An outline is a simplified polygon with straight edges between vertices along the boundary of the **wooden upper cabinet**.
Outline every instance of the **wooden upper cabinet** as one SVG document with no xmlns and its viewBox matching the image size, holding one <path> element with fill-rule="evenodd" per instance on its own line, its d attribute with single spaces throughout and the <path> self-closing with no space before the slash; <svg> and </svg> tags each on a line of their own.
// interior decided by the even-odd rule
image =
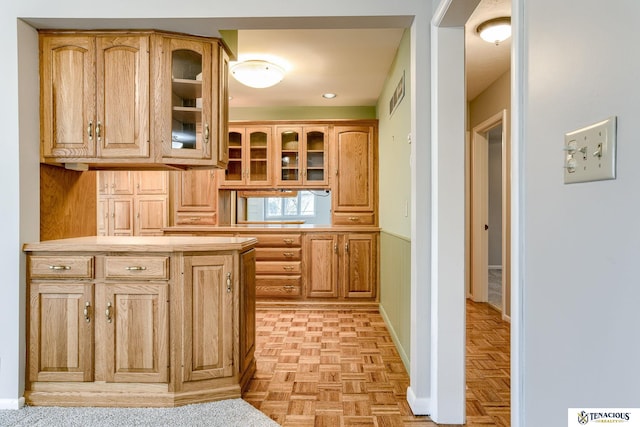
<svg viewBox="0 0 640 427">
<path fill-rule="evenodd" d="M 41 94 L 41 137 L 42 155 L 44 159 L 55 157 L 90 158 L 96 155 L 95 127 L 96 123 L 95 96 L 96 91 L 95 76 L 95 37 L 55 35 L 40 38 Z"/>
<path fill-rule="evenodd" d="M 332 198 L 333 210 L 333 223 L 339 225 L 375 225 L 377 221 L 377 197 L 378 193 L 377 174 L 377 148 L 375 130 L 374 126 L 335 126 L 334 131 L 334 141 L 333 164 L 335 179 Z"/>
<path fill-rule="evenodd" d="M 41 31 L 40 36 L 42 162 L 57 164 L 87 164 L 91 167 L 102 168 L 156 164 L 165 165 L 224 167 L 226 163 L 228 106 L 227 79 L 228 57 L 219 39 L 148 31 L 73 31 Z"/>
<path fill-rule="evenodd" d="M 328 126 L 277 126 L 276 131 L 276 168 L 277 178 L 276 182 L 278 186 L 294 188 L 302 187 L 317 188 L 323 188 L 328 186 Z"/>
<path fill-rule="evenodd" d="M 248 126 L 246 127 L 229 127 L 228 154 L 228 163 L 224 182 L 221 186 L 234 187 L 269 187 L 273 185 L 272 168 L 272 126 Z"/>
<path fill-rule="evenodd" d="M 216 183 L 216 171 L 203 169 L 199 170 L 179 171 L 171 172 L 173 176 L 172 183 L 171 199 L 173 216 L 172 225 L 216 225 L 217 221 L 217 201 L 218 195 Z"/>
<path fill-rule="evenodd" d="M 113 158 L 150 157 L 150 135 L 149 122 L 150 118 L 149 87 L 150 74 L 149 63 L 149 36 L 126 36 L 96 36 L 97 113 L 94 136 L 98 143 L 98 157 Z"/>
</svg>

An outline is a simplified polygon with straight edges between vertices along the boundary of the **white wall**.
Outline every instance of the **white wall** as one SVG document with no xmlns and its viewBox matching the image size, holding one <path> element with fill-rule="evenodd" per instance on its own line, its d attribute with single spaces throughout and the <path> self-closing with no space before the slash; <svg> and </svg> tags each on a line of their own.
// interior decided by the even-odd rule
<svg viewBox="0 0 640 427">
<path fill-rule="evenodd" d="M 635 161 L 640 158 L 640 143 L 635 128 L 640 116 L 640 56 L 638 50 L 637 20 L 640 15 L 640 3 L 635 0 L 565 2 L 554 0 L 516 1 L 524 11 L 523 70 L 526 78 L 519 102 L 522 121 L 522 139 L 519 146 L 523 186 L 519 198 L 520 222 L 522 229 L 519 248 L 523 262 L 521 269 L 522 318 L 523 420 L 527 427 L 567 425 L 567 407 L 640 407 L 640 338 L 640 289 L 638 277 L 638 261 L 640 257 L 640 192 L 640 169 Z M 616 180 L 567 185 L 563 184 L 563 134 L 610 116 L 618 116 L 618 163 Z"/>
<path fill-rule="evenodd" d="M 0 127 L 3 131 L 3 155 L 0 159 L 0 178 L 3 183 L 3 202 L 0 209 L 0 233 L 4 241 L 0 251 L 0 268 L 2 272 L 0 308 L 0 323 L 4 326 L 0 332 L 0 407 L 16 405 L 23 391 L 25 287 L 24 262 L 20 247 L 24 242 L 37 240 L 39 224 L 38 191 L 38 145 L 37 68 L 33 64 L 19 71 L 17 65 L 18 51 L 31 55 L 37 51 L 35 33 L 23 28 L 18 42 L 17 18 L 79 18 L 77 26 L 86 25 L 86 18 L 115 18 L 95 22 L 94 26 L 154 27 L 149 21 L 123 22 L 118 19 L 144 19 L 150 15 L 167 20 L 155 21 L 175 30 L 208 29 L 207 17 L 222 18 L 228 27 L 245 28 L 270 17 L 269 25 L 279 25 L 284 28 L 311 24 L 305 17 L 329 17 L 314 22 L 319 27 L 366 25 L 374 20 L 380 26 L 407 22 L 406 16 L 415 18 L 412 25 L 412 72 L 420 76 L 419 84 L 412 82 L 412 127 L 414 164 L 420 165 L 419 173 L 412 175 L 412 187 L 416 188 L 416 178 L 421 182 L 421 190 L 415 198 L 412 194 L 412 217 L 421 219 L 412 223 L 412 238 L 419 242 L 413 256 L 419 256 L 420 264 L 412 273 L 412 293 L 423 303 L 421 317 L 411 328 L 417 329 L 428 310 L 430 282 L 429 229 L 425 224 L 429 218 L 429 188 L 425 186 L 430 169 L 428 157 L 429 148 L 429 22 L 431 15 L 431 2 L 420 0 L 353 0 L 346 2 L 339 0 L 326 0 L 322 2 L 239 0 L 231 2 L 213 2 L 205 0 L 184 0 L 178 3 L 149 0 L 130 1 L 122 0 L 94 3 L 75 0 L 22 0 L 18 2 L 4 2 L 0 16 L 0 47 L 6 62 L 0 69 Z M 412 374 L 411 380 L 418 399 L 428 400 L 430 389 L 428 384 L 429 358 L 428 329 L 422 328 L 414 338 L 420 344 L 412 350 L 422 362 Z M 201 19 L 176 21 L 182 17 L 197 17 Z"/>
</svg>

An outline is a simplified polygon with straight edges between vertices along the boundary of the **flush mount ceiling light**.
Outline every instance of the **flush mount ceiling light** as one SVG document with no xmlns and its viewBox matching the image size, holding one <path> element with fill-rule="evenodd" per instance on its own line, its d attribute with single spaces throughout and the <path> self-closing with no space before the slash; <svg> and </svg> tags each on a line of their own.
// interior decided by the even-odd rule
<svg viewBox="0 0 640 427">
<path fill-rule="evenodd" d="M 265 60 L 245 60 L 247 61 L 238 62 L 230 66 L 230 70 L 234 78 L 244 85 L 255 88 L 265 88 L 273 86 L 279 83 L 284 78 L 285 70 L 280 66 Z"/>
<path fill-rule="evenodd" d="M 322 94 L 322 97 L 326 99 L 332 99 L 337 97 L 337 94 L 333 93 L 326 93 Z"/>
<path fill-rule="evenodd" d="M 509 17 L 501 17 L 485 21 L 477 27 L 477 31 L 481 38 L 486 41 L 497 45 L 511 36 L 511 26 Z"/>
</svg>

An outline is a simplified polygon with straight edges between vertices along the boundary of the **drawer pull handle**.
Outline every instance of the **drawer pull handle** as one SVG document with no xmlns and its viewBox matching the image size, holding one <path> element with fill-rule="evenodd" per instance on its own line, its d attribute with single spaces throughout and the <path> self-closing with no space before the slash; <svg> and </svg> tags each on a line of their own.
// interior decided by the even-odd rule
<svg viewBox="0 0 640 427">
<path fill-rule="evenodd" d="M 286 252 L 282 254 L 286 257 L 293 257 L 294 255 L 294 253 L 290 252 Z"/>
<path fill-rule="evenodd" d="M 51 270 L 57 270 L 55 271 L 62 270 L 70 270 L 71 268 L 70 266 L 62 265 L 50 265 L 49 268 Z"/>
<path fill-rule="evenodd" d="M 334 254 L 337 254 L 338 252 L 338 245 L 336 244 L 334 244 Z"/>
<path fill-rule="evenodd" d="M 204 142 L 206 145 L 209 141 L 210 134 L 209 129 L 209 125 L 207 124 L 205 124 L 204 133 Z"/>
<path fill-rule="evenodd" d="M 292 266 L 283 266 L 283 269 L 286 271 L 291 271 L 295 268 Z"/>
<path fill-rule="evenodd" d="M 91 142 L 93 139 L 93 122 L 91 121 L 90 120 L 87 129 L 88 138 Z"/>
<path fill-rule="evenodd" d="M 96 135 L 98 141 L 101 141 L 101 122 L 99 121 L 98 120 L 95 131 Z"/>
<path fill-rule="evenodd" d="M 88 323 L 90 323 L 89 310 L 90 306 L 90 302 L 86 301 L 85 304 L 83 312 L 85 320 Z"/>
<path fill-rule="evenodd" d="M 229 271 L 226 275 L 227 293 L 231 293 L 231 274 Z"/>
<path fill-rule="evenodd" d="M 290 293 L 294 290 L 294 286 L 290 285 L 287 285 L 283 286 L 284 290 L 288 293 Z"/>
<path fill-rule="evenodd" d="M 112 305 L 111 302 L 107 302 L 107 307 L 105 312 L 107 321 L 108 323 L 112 323 L 112 318 L 111 309 Z"/>
<path fill-rule="evenodd" d="M 283 242 L 286 244 L 292 244 L 294 243 L 294 239 L 292 239 L 286 238 L 288 239 L 283 239 Z"/>
<path fill-rule="evenodd" d="M 143 271 L 147 269 L 145 266 L 128 266 L 124 268 L 129 271 Z"/>
<path fill-rule="evenodd" d="M 355 216 L 352 216 L 348 218 L 349 220 L 355 222 L 356 220 L 357 222 L 359 218 Z"/>
</svg>

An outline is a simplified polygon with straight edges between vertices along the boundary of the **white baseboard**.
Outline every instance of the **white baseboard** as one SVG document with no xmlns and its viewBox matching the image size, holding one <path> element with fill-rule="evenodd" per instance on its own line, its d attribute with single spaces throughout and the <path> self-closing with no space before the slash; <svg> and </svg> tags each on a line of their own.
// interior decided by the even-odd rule
<svg viewBox="0 0 640 427">
<path fill-rule="evenodd" d="M 408 356 L 405 350 L 402 346 L 397 336 L 397 334 L 392 324 L 389 319 L 387 314 L 382 304 L 379 304 L 379 311 L 388 330 L 406 370 L 410 374 L 410 361 Z"/>
<path fill-rule="evenodd" d="M 0 399 L 0 410 L 16 410 L 20 409 L 24 407 L 25 401 L 24 397 L 21 397 L 17 399 Z"/>
<path fill-rule="evenodd" d="M 407 389 L 407 401 L 414 415 L 425 415 L 427 416 L 431 415 L 430 398 L 417 398 L 410 385 Z"/>
</svg>

